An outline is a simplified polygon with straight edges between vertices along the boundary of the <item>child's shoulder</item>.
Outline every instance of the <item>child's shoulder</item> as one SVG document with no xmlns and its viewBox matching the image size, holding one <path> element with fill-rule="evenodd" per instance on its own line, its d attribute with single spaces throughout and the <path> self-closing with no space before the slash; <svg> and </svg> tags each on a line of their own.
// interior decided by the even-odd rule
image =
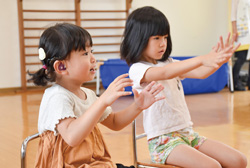
<svg viewBox="0 0 250 168">
<path fill-rule="evenodd" d="M 144 61 L 140 61 L 140 62 L 133 63 L 130 67 L 130 68 L 139 67 L 150 66 L 154 65 L 152 63 Z"/>
<path fill-rule="evenodd" d="M 81 87 L 82 91 L 86 93 L 84 94 L 90 95 L 88 94 L 95 95 L 96 95 L 94 91 L 90 89 L 85 87 Z"/>
<path fill-rule="evenodd" d="M 89 100 L 91 99 L 92 100 L 96 100 L 97 98 L 97 96 L 95 92 L 91 89 L 85 87 L 81 87 L 82 91 L 86 94 Z"/>
<path fill-rule="evenodd" d="M 72 96 L 71 95 L 72 93 L 66 89 L 61 86 L 57 84 L 53 84 L 52 86 L 46 89 L 43 95 L 43 101 L 47 101 L 56 100 L 54 99 L 58 100 L 67 99 L 67 100 L 71 99 Z"/>
<path fill-rule="evenodd" d="M 53 85 L 45 90 L 45 94 L 51 94 L 62 93 L 66 93 L 71 92 L 61 86 L 57 84 L 53 84 Z"/>
<path fill-rule="evenodd" d="M 157 64 L 149 63 L 151 62 L 142 61 L 135 63 L 131 65 L 131 69 L 132 68 L 138 67 L 136 68 L 141 67 L 149 67 L 153 66 L 151 67 L 157 66 L 161 66 L 162 64 L 166 64 L 171 63 L 177 61 L 172 58 L 169 58 L 165 61 L 157 61 Z"/>
</svg>

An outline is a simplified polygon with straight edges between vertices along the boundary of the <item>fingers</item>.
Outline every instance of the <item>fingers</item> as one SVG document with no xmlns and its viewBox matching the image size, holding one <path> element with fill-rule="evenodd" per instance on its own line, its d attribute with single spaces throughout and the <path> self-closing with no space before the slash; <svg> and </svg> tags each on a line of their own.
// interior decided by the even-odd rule
<svg viewBox="0 0 250 168">
<path fill-rule="evenodd" d="M 111 95 L 113 94 L 117 96 L 118 97 L 130 95 L 132 94 L 132 92 L 126 91 L 125 92 L 125 87 L 131 86 L 133 85 L 133 81 L 129 78 L 125 78 L 128 77 L 128 74 L 123 74 L 119 76 L 118 76 L 109 86 L 107 90 L 109 90 L 108 94 L 109 93 Z"/>
<path fill-rule="evenodd" d="M 133 81 L 129 78 L 123 78 L 119 80 L 114 83 L 115 86 L 118 87 L 123 87 L 132 86 L 133 85 Z"/>
<path fill-rule="evenodd" d="M 118 76 L 110 85 L 109 87 L 116 90 L 124 90 L 124 87 L 131 86 L 133 85 L 133 81 L 129 78 L 125 78 L 128 77 L 128 74 L 123 74 L 119 76 Z"/>
<path fill-rule="evenodd" d="M 237 44 L 233 49 L 233 51 L 235 51 L 240 47 L 241 43 Z"/>
<path fill-rule="evenodd" d="M 217 64 L 213 64 L 212 67 L 217 68 L 219 68 L 219 65 Z"/>
<path fill-rule="evenodd" d="M 212 48 L 214 51 L 214 52 L 218 52 L 218 51 L 220 47 L 220 42 L 219 42 L 216 44 L 217 45 Z"/>
<path fill-rule="evenodd" d="M 161 84 L 157 84 L 159 85 L 152 87 L 152 90 L 151 88 L 150 93 L 154 95 L 155 96 L 163 90 L 164 88 Z"/>
<path fill-rule="evenodd" d="M 119 97 L 131 95 L 133 93 L 130 91 L 121 91 L 117 93 L 118 98 Z"/>
<path fill-rule="evenodd" d="M 155 83 L 155 81 L 152 81 L 151 83 L 147 85 L 145 89 L 146 91 L 150 91 L 153 86 Z"/>
<path fill-rule="evenodd" d="M 165 99 L 165 96 L 160 96 L 162 97 L 155 97 L 155 101 L 157 101 Z"/>
<path fill-rule="evenodd" d="M 232 45 L 232 41 L 230 44 L 230 39 L 231 33 L 229 32 L 226 39 L 226 46 L 230 45 L 231 43 Z"/>
<path fill-rule="evenodd" d="M 223 50 L 225 46 L 224 45 L 223 38 L 224 37 L 220 36 L 220 42 L 222 51 Z"/>
<path fill-rule="evenodd" d="M 227 47 L 220 53 L 234 53 L 232 52 L 233 46 L 233 45 L 231 45 Z"/>
<path fill-rule="evenodd" d="M 157 82 L 153 81 L 149 84 L 148 84 L 146 88 L 145 87 L 146 91 L 150 92 L 153 96 L 155 96 L 163 90 L 164 88 L 161 84 L 157 84 L 155 87 L 155 83 Z"/>
<path fill-rule="evenodd" d="M 159 84 L 155 85 L 155 83 L 157 82 L 153 81 L 149 84 L 148 84 L 146 88 L 145 89 L 145 90 L 154 96 L 156 100 L 157 99 L 158 101 L 158 97 L 155 97 L 157 95 L 161 92 L 164 88 L 162 84 Z M 161 97 L 159 97 L 159 99 L 160 100 L 163 98 Z"/>
<path fill-rule="evenodd" d="M 154 97 L 155 101 L 159 101 L 160 100 L 165 99 L 165 96 L 157 96 L 164 88 L 162 84 L 158 84 L 155 86 L 154 84 L 153 88 L 152 86 L 150 92 Z"/>
<path fill-rule="evenodd" d="M 231 34 L 230 32 L 229 32 L 225 41 L 225 45 L 223 39 L 223 38 L 224 37 L 220 36 L 220 40 L 221 48 L 222 50 L 227 47 L 231 45 L 233 45 L 234 41 L 235 41 L 235 37 L 230 38 Z"/>
<path fill-rule="evenodd" d="M 132 89 L 133 94 L 134 92 L 134 97 L 137 98 L 139 97 L 139 94 L 137 90 L 136 89 Z"/>
<path fill-rule="evenodd" d="M 123 74 L 117 77 L 112 83 L 114 83 L 120 80 L 120 79 L 128 77 L 129 76 L 126 72 L 126 74 Z"/>
</svg>

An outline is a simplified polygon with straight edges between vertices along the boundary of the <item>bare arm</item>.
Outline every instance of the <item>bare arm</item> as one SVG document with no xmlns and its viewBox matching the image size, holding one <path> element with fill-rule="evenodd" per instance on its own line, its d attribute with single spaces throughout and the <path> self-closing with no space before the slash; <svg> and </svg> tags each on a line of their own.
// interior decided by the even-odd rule
<svg viewBox="0 0 250 168">
<path fill-rule="evenodd" d="M 169 79 L 173 78 L 177 76 L 180 76 L 185 73 L 201 66 L 202 65 L 202 61 L 201 57 L 193 57 L 195 58 L 188 59 L 183 61 L 175 62 L 169 64 L 162 67 L 152 67 L 147 70 L 144 76 L 141 81 L 142 82 L 147 82 L 163 80 Z"/>
<path fill-rule="evenodd" d="M 202 79 L 207 77 L 211 75 L 213 73 L 222 65 L 229 60 L 234 52 L 240 45 L 240 44 L 234 47 L 233 48 L 233 44 L 235 40 L 235 35 L 230 41 L 230 34 L 229 32 L 226 42 L 225 46 L 222 37 L 220 37 L 220 41 L 212 50 L 209 54 L 195 57 L 193 58 L 182 61 L 171 63 L 165 66 L 161 67 L 153 67 L 148 69 L 145 74 L 142 80 L 142 82 L 149 82 L 153 80 L 155 81 L 162 80 L 170 79 L 179 76 L 182 78 L 198 78 Z"/>
<path fill-rule="evenodd" d="M 133 88 L 134 95 L 134 99 L 135 101 L 131 105 L 124 109 L 120 111 L 116 112 L 112 112 L 108 117 L 108 118 L 103 121 L 102 124 L 113 130 L 120 130 L 126 126 L 130 123 L 145 109 L 152 105 L 155 102 L 163 99 L 166 97 L 155 97 L 159 92 L 163 90 L 163 86 L 161 84 L 155 85 L 155 82 L 151 82 L 140 94 L 134 89 Z"/>
<path fill-rule="evenodd" d="M 68 145 L 73 146 L 71 147 L 76 146 L 82 142 L 89 134 L 93 129 L 102 115 L 106 107 L 101 101 L 102 100 L 97 100 L 83 115 L 76 119 L 72 118 L 69 118 L 61 120 L 59 124 L 57 125 L 57 129 L 59 133 Z"/>
<path fill-rule="evenodd" d="M 232 31 L 233 35 L 236 35 L 236 41 L 235 39 L 236 43 L 238 39 L 237 22 L 237 12 L 238 8 L 239 0 L 232 0 L 231 9 L 231 15 Z"/>
<path fill-rule="evenodd" d="M 68 145 L 73 146 L 75 146 L 79 144 L 87 137 L 99 120 L 106 108 L 112 104 L 116 99 L 122 96 L 130 95 L 132 93 L 130 92 L 126 92 L 124 91 L 124 87 L 128 86 L 132 86 L 132 80 L 128 78 L 124 78 L 129 74 L 125 74 L 118 77 L 112 82 L 108 88 L 97 101 L 93 103 L 90 107 L 83 115 L 76 119 L 70 118 L 61 120 L 59 124 L 57 125 L 57 129 L 59 133 Z"/>
<path fill-rule="evenodd" d="M 224 63 L 228 62 L 231 58 L 234 52 L 239 48 L 240 44 L 236 45 L 238 46 L 233 47 L 234 42 L 238 36 L 234 34 L 231 40 L 230 39 L 230 34 L 231 36 L 230 32 L 227 37 L 225 45 L 224 44 L 223 39 L 224 38 L 220 37 L 220 42 L 216 45 L 218 46 L 214 47 L 212 52 L 223 54 L 223 53 L 227 56 L 222 58 L 217 64 L 219 66 L 201 66 L 193 70 L 182 75 L 180 76 L 183 78 L 195 78 L 202 79 L 206 78 L 212 74 L 220 68 Z"/>
<path fill-rule="evenodd" d="M 131 105 L 124 109 L 120 111 L 116 112 L 112 112 L 102 123 L 102 124 L 111 129 L 116 131 L 120 130 L 126 126 L 134 120 L 142 111 L 142 109 L 138 108 L 135 103 L 132 103 Z"/>
<path fill-rule="evenodd" d="M 235 40 L 237 43 L 238 37 L 237 25 L 236 20 L 231 22 L 232 24 L 232 32 L 235 36 L 236 34 L 236 40 Z"/>
</svg>

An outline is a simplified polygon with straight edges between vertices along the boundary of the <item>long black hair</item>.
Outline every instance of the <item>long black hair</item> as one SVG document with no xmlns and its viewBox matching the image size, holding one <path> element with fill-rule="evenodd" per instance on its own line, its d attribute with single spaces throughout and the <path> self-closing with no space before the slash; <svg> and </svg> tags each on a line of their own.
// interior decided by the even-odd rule
<svg viewBox="0 0 250 168">
<path fill-rule="evenodd" d="M 129 65 L 133 63 L 135 63 L 141 60 L 142 54 L 142 53 L 147 46 L 149 38 L 152 36 L 158 35 L 162 36 L 164 35 L 168 35 L 167 40 L 167 49 L 163 56 L 159 61 L 163 61 L 167 60 L 172 50 L 172 44 L 170 32 L 170 26 L 168 21 L 164 14 L 160 11 L 152 7 L 148 6 L 140 8 L 139 8 L 135 10 L 129 15 L 127 20 L 126 23 L 122 41 L 120 49 L 121 53 L 121 59 L 124 59 Z"/>
<path fill-rule="evenodd" d="M 33 74 L 28 73 L 33 77 L 27 81 L 32 81 L 35 85 L 39 85 L 43 86 L 47 85 L 48 82 L 54 82 L 56 77 L 55 72 L 53 65 L 56 60 L 64 60 L 69 56 L 70 56 L 71 51 L 74 51 L 85 50 L 86 46 L 91 46 L 92 48 L 92 39 L 89 33 L 84 29 L 78 26 L 72 24 L 66 23 L 60 23 L 46 29 L 42 34 L 40 38 L 39 47 L 43 49 L 46 55 L 46 56 L 44 60 L 42 60 L 43 67 Z"/>
</svg>

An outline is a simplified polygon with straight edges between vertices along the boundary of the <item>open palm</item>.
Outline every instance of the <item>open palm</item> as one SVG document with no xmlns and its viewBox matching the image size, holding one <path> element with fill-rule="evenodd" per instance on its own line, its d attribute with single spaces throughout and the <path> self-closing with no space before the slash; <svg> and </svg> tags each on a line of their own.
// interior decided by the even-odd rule
<svg viewBox="0 0 250 168">
<path fill-rule="evenodd" d="M 165 98 L 164 96 L 158 97 L 155 96 L 165 88 L 160 84 L 155 85 L 155 81 L 153 81 L 145 87 L 142 91 L 141 93 L 137 93 L 139 92 L 135 89 L 133 89 L 134 95 L 134 99 L 137 106 L 143 110 L 148 108 L 150 106 L 157 101 L 161 100 Z"/>
</svg>

